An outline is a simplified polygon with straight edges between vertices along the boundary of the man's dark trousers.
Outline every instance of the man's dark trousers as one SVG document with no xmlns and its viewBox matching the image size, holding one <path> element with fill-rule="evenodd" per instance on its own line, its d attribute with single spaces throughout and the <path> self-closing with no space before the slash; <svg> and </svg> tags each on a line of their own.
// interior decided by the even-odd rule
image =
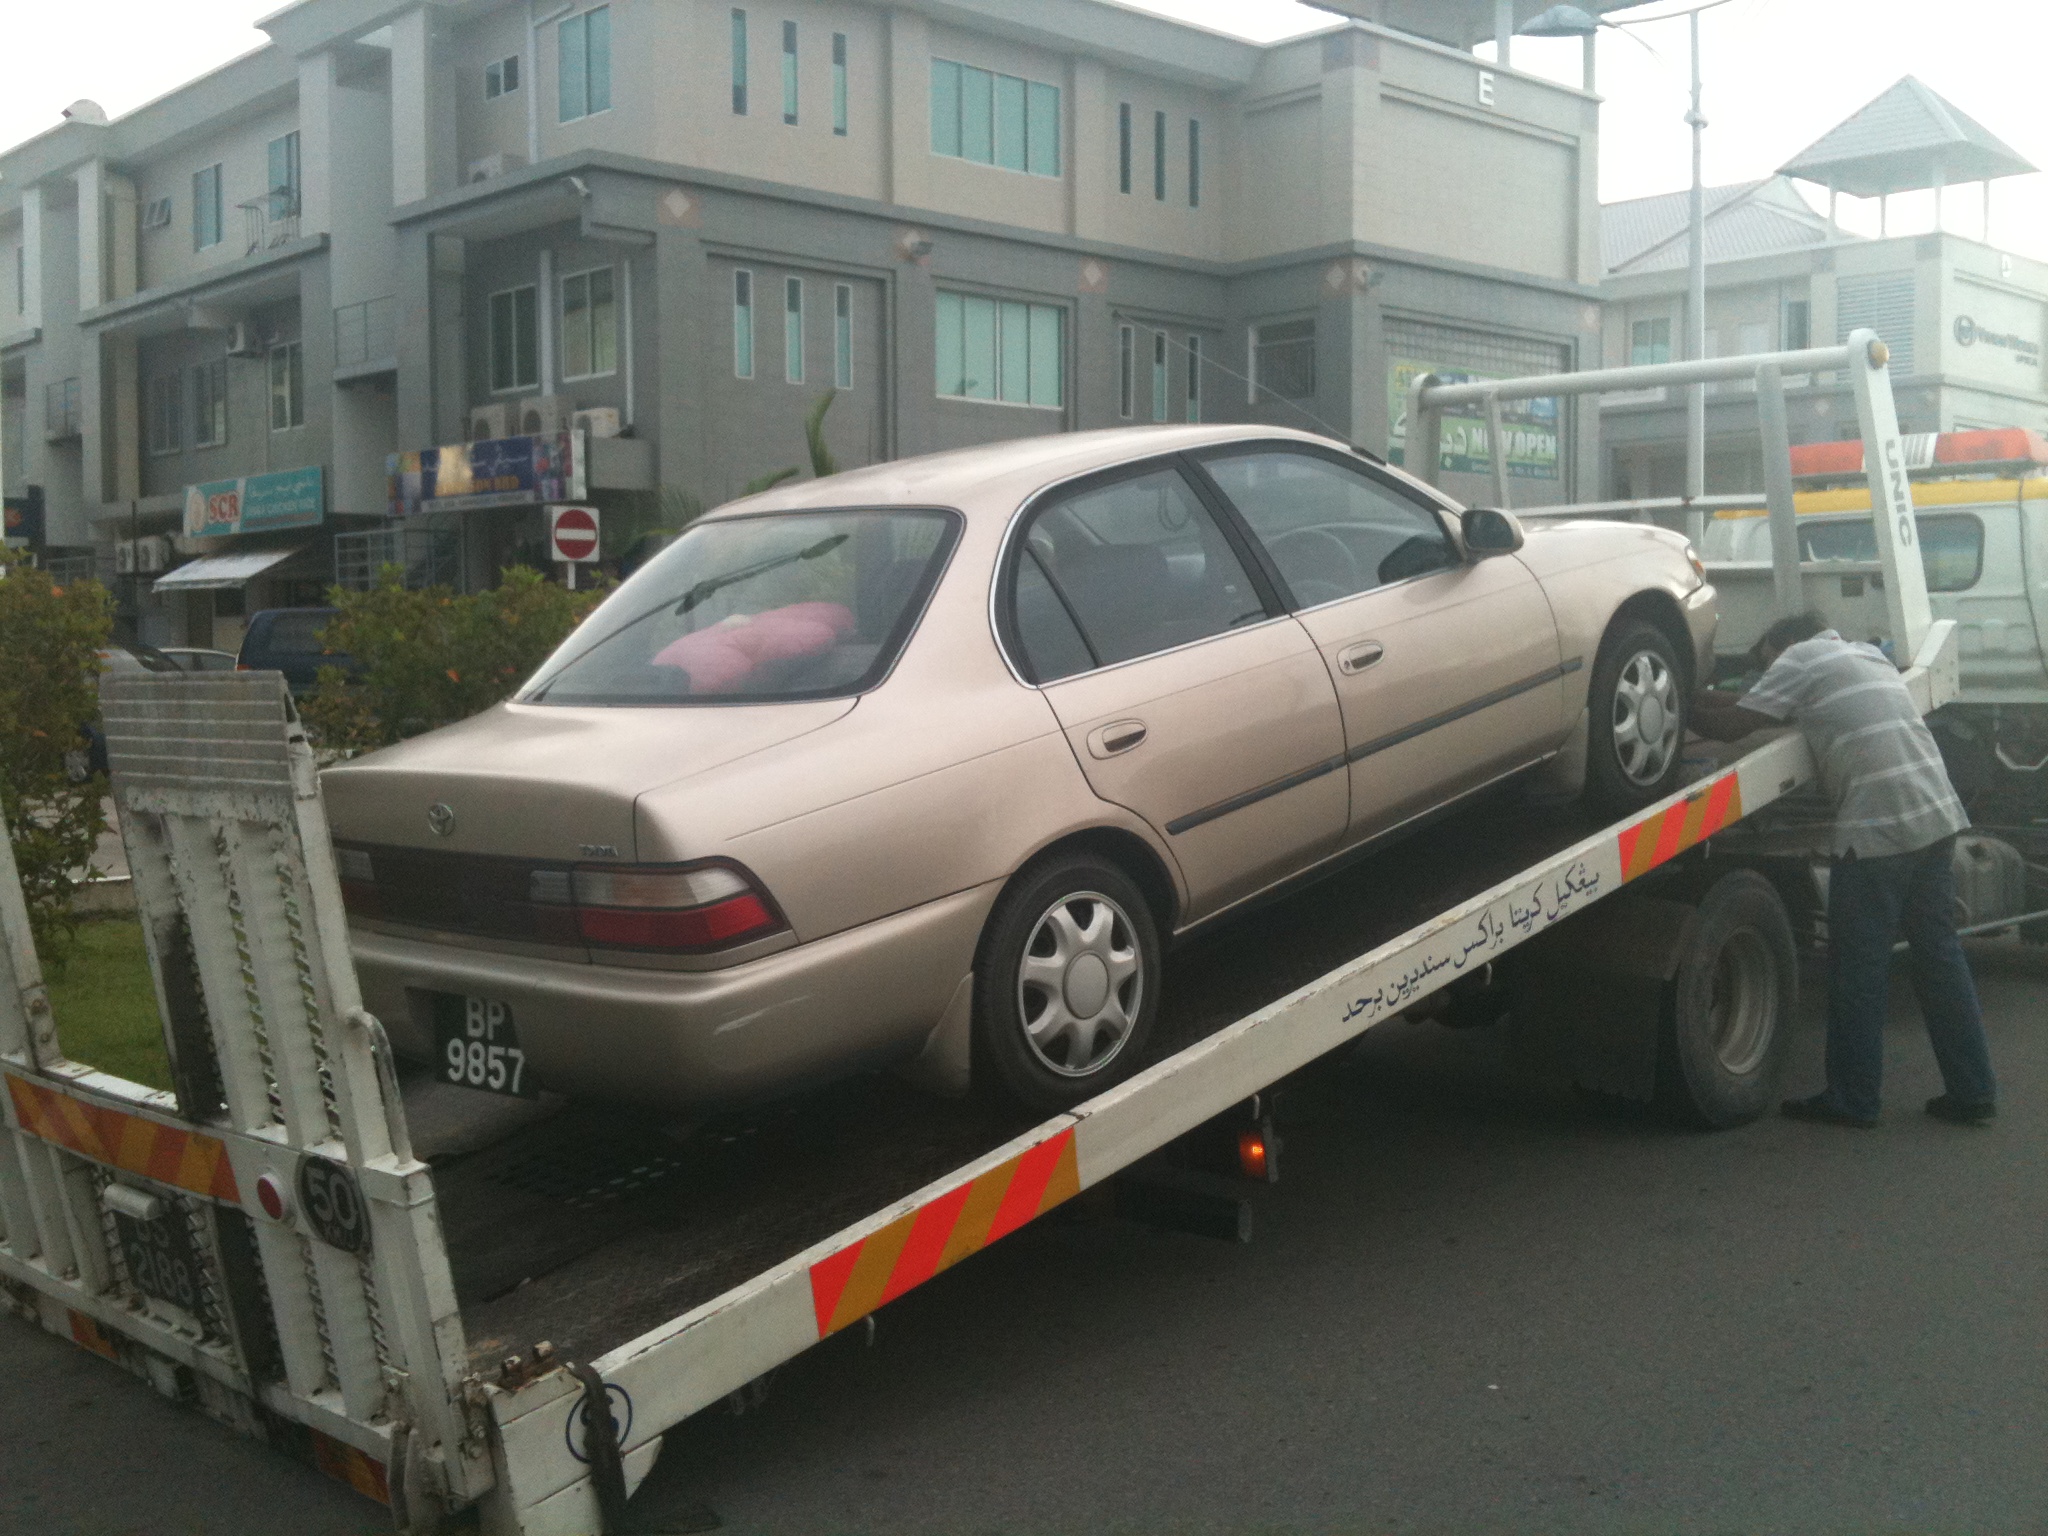
<svg viewBox="0 0 2048 1536">
<path fill-rule="evenodd" d="M 1901 930 L 1910 947 L 1910 975 L 1946 1090 L 1951 1098 L 1971 1106 L 1995 1102 L 1996 1086 L 1972 975 L 1954 927 L 1953 836 L 1918 851 L 1894 856 L 1837 859 L 1831 867 L 1828 898 L 1830 970 L 1826 1069 L 1829 1101 L 1848 1114 L 1874 1119 L 1879 1111 L 1891 949 Z"/>
</svg>

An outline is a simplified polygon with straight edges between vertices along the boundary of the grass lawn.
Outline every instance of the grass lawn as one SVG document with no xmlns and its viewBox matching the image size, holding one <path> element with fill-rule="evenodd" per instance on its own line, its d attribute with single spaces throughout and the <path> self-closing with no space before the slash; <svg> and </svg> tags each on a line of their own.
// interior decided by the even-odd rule
<svg viewBox="0 0 2048 1536">
<path fill-rule="evenodd" d="M 68 1057 L 109 1073 L 156 1088 L 170 1088 L 171 1082 L 142 930 L 136 919 L 107 917 L 83 922 L 61 965 L 47 966 L 45 976 L 61 1046 Z"/>
</svg>

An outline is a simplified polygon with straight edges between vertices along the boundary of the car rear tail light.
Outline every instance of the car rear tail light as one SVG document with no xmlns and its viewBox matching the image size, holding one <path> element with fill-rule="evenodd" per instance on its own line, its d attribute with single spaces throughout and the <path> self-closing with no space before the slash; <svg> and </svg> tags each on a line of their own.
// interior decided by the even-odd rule
<svg viewBox="0 0 2048 1536">
<path fill-rule="evenodd" d="M 336 848 L 337 865 L 345 910 L 355 914 L 373 918 L 382 915 L 372 854 L 364 848 Z"/>
<path fill-rule="evenodd" d="M 742 869 L 728 864 L 706 864 L 684 867 L 615 867 L 533 871 L 529 888 L 530 899 L 538 905 L 561 903 L 573 906 L 581 939 L 594 946 L 677 952 L 707 952 L 731 947 L 781 929 L 785 923 L 763 892 Z"/>
</svg>

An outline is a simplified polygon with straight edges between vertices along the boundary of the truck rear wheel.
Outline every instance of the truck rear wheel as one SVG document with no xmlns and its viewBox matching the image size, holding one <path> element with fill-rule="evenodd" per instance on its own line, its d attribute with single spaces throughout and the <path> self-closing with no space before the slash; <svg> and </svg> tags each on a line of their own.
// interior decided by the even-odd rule
<svg viewBox="0 0 2048 1536">
<path fill-rule="evenodd" d="M 1664 987 L 1656 1092 L 1660 1107 L 1681 1121 L 1706 1128 L 1727 1128 L 1747 1123 L 1768 1112 L 1775 1100 L 1796 1014 L 1797 962 L 1790 922 L 1777 891 L 1764 876 L 1748 870 L 1728 874 L 1709 888 L 1698 903 L 1675 975 Z"/>
</svg>

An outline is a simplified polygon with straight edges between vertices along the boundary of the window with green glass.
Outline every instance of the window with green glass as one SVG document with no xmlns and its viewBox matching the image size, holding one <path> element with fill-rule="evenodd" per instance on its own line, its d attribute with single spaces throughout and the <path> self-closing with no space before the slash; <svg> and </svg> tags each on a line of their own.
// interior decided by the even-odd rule
<svg viewBox="0 0 2048 1536">
<path fill-rule="evenodd" d="M 565 123 L 611 109 L 610 75 L 610 7 L 601 6 L 567 18 L 559 24 L 558 118 Z"/>
<path fill-rule="evenodd" d="M 932 149 L 935 154 L 1014 171 L 1056 178 L 1061 175 L 1061 95 L 1059 86 L 989 71 L 953 61 L 933 59 L 931 81 Z"/>
<path fill-rule="evenodd" d="M 1063 406 L 1064 356 L 1064 313 L 1061 307 L 942 291 L 937 296 L 936 333 L 936 390 L 940 396 L 1052 408 Z"/>
</svg>

